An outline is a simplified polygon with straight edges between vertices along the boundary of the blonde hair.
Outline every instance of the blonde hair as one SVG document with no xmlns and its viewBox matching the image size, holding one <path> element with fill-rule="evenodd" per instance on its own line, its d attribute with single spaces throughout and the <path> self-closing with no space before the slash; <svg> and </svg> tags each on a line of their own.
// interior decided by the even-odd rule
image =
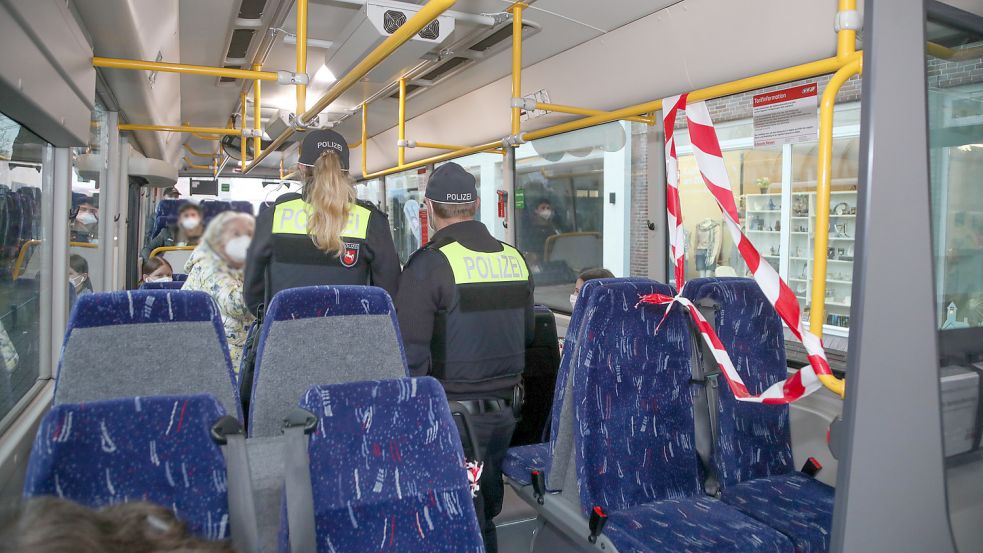
<svg viewBox="0 0 983 553">
<path fill-rule="evenodd" d="M 339 257 L 344 254 L 344 245 L 341 239 L 341 233 L 347 224 L 351 206 L 356 200 L 356 194 L 351 177 L 342 168 L 338 155 L 331 151 L 325 151 L 317 159 L 312 169 L 305 169 L 306 181 L 304 189 L 304 199 L 311 207 L 307 224 L 307 232 L 318 249 L 327 253 L 334 253 Z"/>
</svg>

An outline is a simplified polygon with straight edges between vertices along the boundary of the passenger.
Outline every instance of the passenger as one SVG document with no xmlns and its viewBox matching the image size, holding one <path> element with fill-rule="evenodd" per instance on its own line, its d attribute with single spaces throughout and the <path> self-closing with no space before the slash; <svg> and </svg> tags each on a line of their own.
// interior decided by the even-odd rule
<svg viewBox="0 0 983 553">
<path fill-rule="evenodd" d="M 169 262 L 162 257 L 152 257 L 144 260 L 142 264 L 141 283 L 166 282 L 171 282 L 173 279 L 173 269 Z"/>
<path fill-rule="evenodd" d="M 538 265 L 545 262 L 545 245 L 548 238 L 562 232 L 556 220 L 556 214 L 549 199 L 543 198 L 537 202 L 533 214 L 523 221 L 523 238 L 522 242 L 525 251 L 529 252 L 532 263 Z"/>
<path fill-rule="evenodd" d="M 349 151 L 345 139 L 338 133 L 328 130 L 309 131 L 301 146 L 299 169 L 304 184 L 302 194 L 288 193 L 280 196 L 273 207 L 260 213 L 257 223 L 257 233 L 248 254 L 245 273 L 245 301 L 254 315 L 277 292 L 289 288 L 317 285 L 375 285 L 383 288 L 395 298 L 400 267 L 386 215 L 367 202 L 357 201 L 352 178 L 348 175 Z"/>
<path fill-rule="evenodd" d="M 90 197 L 85 197 L 80 201 L 71 218 L 70 233 L 70 240 L 74 242 L 87 243 L 97 242 L 98 236 L 98 207 L 95 200 Z"/>
<path fill-rule="evenodd" d="M 74 287 L 77 296 L 94 292 L 89 275 L 89 267 L 86 259 L 80 255 L 76 254 L 72 254 L 69 259 L 69 263 L 68 274 L 70 283 Z"/>
<path fill-rule="evenodd" d="M 7 517 L 0 539 L 0 552 L 69 553 L 234 553 L 235 549 L 229 541 L 208 541 L 193 536 L 186 527 L 169 509 L 145 502 L 131 502 L 112 505 L 95 510 L 65 499 L 50 497 L 38 497 L 26 501 L 18 516 Z"/>
<path fill-rule="evenodd" d="M 197 205 L 189 202 L 180 207 L 178 215 L 178 223 L 161 229 L 155 237 L 147 244 L 142 253 L 143 259 L 148 259 L 153 250 L 160 247 L 187 246 L 197 246 L 204 231 L 203 217 L 201 208 Z"/>
<path fill-rule="evenodd" d="M 522 405 L 518 392 L 525 361 L 525 349 L 534 339 L 533 283 L 523 256 L 514 248 L 495 239 L 483 224 L 474 220 L 479 205 L 474 176 L 454 162 L 435 169 L 425 190 L 429 224 L 436 230 L 430 242 L 412 255 L 401 276 L 396 305 L 410 371 L 413 376 L 431 375 L 441 381 L 450 400 L 459 400 L 470 412 L 484 466 L 476 508 L 487 552 L 497 552 L 496 530 L 492 519 L 501 511 L 504 491 L 500 467 L 516 425 L 516 414 Z"/>
<path fill-rule="evenodd" d="M 570 300 L 571 308 L 573 308 L 579 296 L 579 294 L 585 282 L 592 280 L 606 278 L 614 278 L 614 274 L 610 271 L 604 268 L 596 268 L 582 271 L 579 275 L 576 281 L 573 293 L 570 296 Z"/>
<path fill-rule="evenodd" d="M 164 199 L 180 199 L 181 195 L 180 191 L 175 187 L 170 187 L 164 190 L 163 195 Z"/>
<path fill-rule="evenodd" d="M 188 277 L 181 290 L 188 291 L 204 291 L 212 297 L 219 307 L 234 369 L 238 372 L 239 364 L 249 327 L 255 319 L 243 303 L 243 269 L 246 259 L 246 253 L 254 234 L 255 220 L 251 215 L 235 212 L 223 212 L 212 219 L 207 228 L 202 241 L 194 251 L 186 266 Z"/>
</svg>

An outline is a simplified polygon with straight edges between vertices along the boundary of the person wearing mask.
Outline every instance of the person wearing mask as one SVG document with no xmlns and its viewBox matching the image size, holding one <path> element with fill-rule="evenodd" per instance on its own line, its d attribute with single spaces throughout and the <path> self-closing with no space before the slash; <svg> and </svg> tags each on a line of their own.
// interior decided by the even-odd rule
<svg viewBox="0 0 983 553">
<path fill-rule="evenodd" d="M 483 469 L 475 505 L 487 552 L 497 552 L 496 529 L 492 519 L 501 511 L 504 493 L 501 466 L 516 425 L 516 415 L 521 407 L 520 385 L 525 363 L 525 350 L 534 340 L 533 282 L 524 258 L 515 248 L 495 239 L 483 224 L 474 220 L 479 204 L 474 176 L 455 163 L 449 163 L 434 170 L 425 193 L 428 221 L 435 231 L 430 241 L 411 256 L 400 278 L 396 307 L 410 372 L 414 376 L 433 376 L 441 382 L 450 400 L 458 401 L 470 412 Z M 471 450 L 469 439 L 462 433 L 462 442 Z"/>
<path fill-rule="evenodd" d="M 173 270 L 169 262 L 162 257 L 151 257 L 143 261 L 141 275 L 141 283 L 165 282 L 169 282 L 173 280 Z"/>
<path fill-rule="evenodd" d="M 255 220 L 251 215 L 235 212 L 223 212 L 211 220 L 200 242 L 186 265 L 188 277 L 181 290 L 188 291 L 204 291 L 214 299 L 220 311 L 234 369 L 238 372 L 239 364 L 249 327 L 254 319 L 243 301 L 243 270 L 246 260 L 246 253 L 255 231 Z"/>
<path fill-rule="evenodd" d="M 72 254 L 69 259 L 69 263 L 68 272 L 69 280 L 75 291 L 77 296 L 94 292 L 88 273 L 89 269 L 88 264 L 86 259 L 80 255 L 76 254 Z"/>
<path fill-rule="evenodd" d="M 181 195 L 180 191 L 175 188 L 177 187 L 169 187 L 164 191 L 163 196 L 166 199 L 180 199 Z"/>
<path fill-rule="evenodd" d="M 279 291 L 297 287 L 319 285 L 369 285 L 381 287 L 395 298 L 400 270 L 400 265 L 386 216 L 370 203 L 357 201 L 352 178 L 348 175 L 349 151 L 345 138 L 332 130 L 315 130 L 307 132 L 302 144 L 298 163 L 303 185 L 302 193 L 289 193 L 281 195 L 273 206 L 259 214 L 257 221 L 257 232 L 248 253 L 245 272 L 245 302 L 254 315 Z"/>
<path fill-rule="evenodd" d="M 614 278 L 614 274 L 610 271 L 604 268 L 587 269 L 580 273 L 575 283 L 575 287 L 569 299 L 572 309 L 574 308 L 584 283 L 591 280 L 606 278 Z"/>
<path fill-rule="evenodd" d="M 74 213 L 71 219 L 70 232 L 70 240 L 74 242 L 87 243 L 97 242 L 98 236 L 98 208 L 93 198 L 86 197 L 81 200 Z"/>
<path fill-rule="evenodd" d="M 545 261 L 545 246 L 548 238 L 561 232 L 556 223 L 556 215 L 550 200 L 543 198 L 536 204 L 532 214 L 527 220 L 523 221 L 524 250 L 529 253 L 530 261 L 535 265 L 539 265 Z"/>
<path fill-rule="evenodd" d="M 198 205 L 191 203 L 186 203 L 180 207 L 177 224 L 163 228 L 158 233 L 147 245 L 143 250 L 142 257 L 147 260 L 155 249 L 161 247 L 186 246 L 197 246 L 204 230 L 202 211 Z"/>
</svg>

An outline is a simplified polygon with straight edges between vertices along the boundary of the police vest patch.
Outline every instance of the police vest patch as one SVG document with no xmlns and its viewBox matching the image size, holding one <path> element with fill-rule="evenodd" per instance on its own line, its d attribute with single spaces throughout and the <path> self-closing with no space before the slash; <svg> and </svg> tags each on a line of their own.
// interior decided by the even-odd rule
<svg viewBox="0 0 983 553">
<path fill-rule="evenodd" d="M 344 253 L 340 259 L 340 263 L 347 268 L 351 268 L 357 264 L 359 256 L 361 244 L 346 242 L 344 244 L 345 249 Z"/>
</svg>

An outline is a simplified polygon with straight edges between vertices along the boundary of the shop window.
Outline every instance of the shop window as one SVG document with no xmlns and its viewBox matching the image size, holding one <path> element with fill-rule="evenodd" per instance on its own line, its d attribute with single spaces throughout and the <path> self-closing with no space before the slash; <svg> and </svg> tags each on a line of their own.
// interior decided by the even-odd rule
<svg viewBox="0 0 983 553">
<path fill-rule="evenodd" d="M 631 134 L 629 124 L 616 122 L 539 140 L 523 145 L 516 152 L 516 189 L 514 194 L 516 242 L 530 266 L 536 285 L 536 302 L 564 312 L 571 311 L 569 300 L 579 273 L 588 269 L 604 267 L 621 277 L 627 273 L 628 247 L 628 203 L 631 186 Z"/>
<path fill-rule="evenodd" d="M 42 217 L 42 174 L 52 169 L 44 164 L 45 152 L 49 147 L 44 141 L 16 122 L 0 114 L 0 419 L 32 388 L 39 376 L 41 346 L 40 342 L 41 320 L 40 298 L 43 266 L 42 262 L 46 247 Z M 60 283 L 67 287 L 70 283 Z"/>
<path fill-rule="evenodd" d="M 423 232 L 421 225 L 420 212 L 424 205 L 424 198 L 425 186 L 428 173 L 428 169 L 414 169 L 387 176 L 385 180 L 386 207 L 395 244 L 401 263 L 405 264 L 414 251 L 420 248 L 422 244 Z"/>
</svg>

